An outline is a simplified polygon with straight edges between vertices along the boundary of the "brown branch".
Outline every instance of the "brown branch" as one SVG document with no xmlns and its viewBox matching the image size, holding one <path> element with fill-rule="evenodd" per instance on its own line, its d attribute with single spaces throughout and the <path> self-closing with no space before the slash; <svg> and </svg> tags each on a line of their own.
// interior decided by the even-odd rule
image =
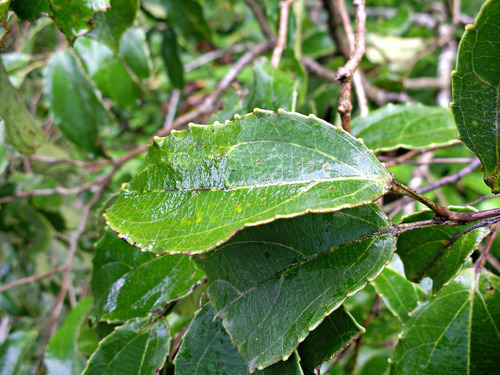
<svg viewBox="0 0 500 375">
<path fill-rule="evenodd" d="M 91 170 L 95 170 L 103 166 L 114 164 L 112 160 L 102 160 L 91 162 L 87 162 L 78 160 L 66 159 L 59 159 L 45 156 L 41 155 L 29 155 L 29 159 L 33 161 L 42 162 L 48 164 L 64 164 L 76 166 L 85 168 Z"/>
<path fill-rule="evenodd" d="M 275 37 L 269 28 L 267 24 L 266 18 L 263 13 L 262 11 L 256 3 L 252 0 L 245 0 L 246 3 L 252 11 L 256 19 L 259 24 L 261 30 L 264 35 L 269 41 L 274 42 L 275 38 Z"/>
<path fill-rule="evenodd" d="M 290 7 L 294 0 L 287 0 L 279 2 L 280 12 L 280 18 L 278 35 L 271 59 L 271 65 L 276 69 L 278 68 L 282 53 L 285 47 L 286 43 L 287 29 L 288 23 L 289 11 Z"/>
<path fill-rule="evenodd" d="M 0 287 L 0 293 L 2 293 L 14 287 L 21 285 L 27 284 L 33 282 L 38 281 L 51 276 L 57 273 L 61 272 L 65 270 L 65 266 L 63 265 L 41 274 L 35 275 L 34 275 L 16 280 L 15 280 Z"/>
<path fill-rule="evenodd" d="M 353 2 L 356 7 L 356 37 L 355 46 L 350 58 L 344 66 L 339 68 L 337 72 L 337 80 L 341 82 L 339 105 L 337 109 L 340 115 L 343 129 L 348 132 L 350 132 L 350 127 L 352 104 L 350 100 L 351 92 L 352 79 L 354 72 L 357 68 L 365 52 L 366 17 L 364 0 L 354 0 Z"/>
<path fill-rule="evenodd" d="M 485 247 L 481 252 L 481 254 L 474 265 L 474 268 L 476 272 L 477 273 L 481 272 L 484 268 L 490 251 L 494 241 L 498 233 L 498 226 L 497 226 L 492 229 L 492 230 L 488 237 Z"/>
</svg>

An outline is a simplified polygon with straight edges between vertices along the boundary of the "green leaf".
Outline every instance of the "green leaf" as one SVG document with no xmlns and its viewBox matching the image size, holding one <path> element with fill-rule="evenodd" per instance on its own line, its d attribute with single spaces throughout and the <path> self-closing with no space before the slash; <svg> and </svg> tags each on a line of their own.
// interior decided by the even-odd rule
<svg viewBox="0 0 500 375">
<path fill-rule="evenodd" d="M 133 25 L 139 6 L 139 0 L 110 0 L 110 8 L 104 13 L 97 13 L 95 20 L 98 26 L 87 35 L 105 44 L 116 54 L 118 53 L 122 36 L 127 28 Z"/>
<path fill-rule="evenodd" d="M 499 367 L 498 358 L 500 351 L 500 334 L 498 326 L 500 319 L 500 281 L 498 277 L 487 272 L 476 273 L 474 269 L 467 269 L 439 295 L 432 301 L 421 304 L 413 313 L 403 330 L 402 335 L 391 357 L 391 374 L 468 374 L 497 374 Z"/>
<path fill-rule="evenodd" d="M 104 237 L 96 246 L 96 254 L 93 260 L 92 287 L 95 297 L 95 301 L 93 313 L 96 317 L 112 321 L 122 321 L 143 316 L 159 308 L 163 308 L 166 304 L 187 294 L 204 278 L 203 273 L 195 268 L 194 263 L 185 255 L 173 255 L 157 257 L 152 254 L 142 252 L 117 237 L 115 233 L 107 230 Z"/>
<path fill-rule="evenodd" d="M 389 309 L 399 320 L 404 325 L 409 318 L 409 315 L 424 298 L 425 292 L 421 287 L 410 282 L 402 275 L 398 272 L 390 267 L 386 267 L 378 277 L 374 280 L 372 282 L 376 290 L 377 294 L 381 296 L 385 304 Z"/>
<path fill-rule="evenodd" d="M 10 84 L 7 73 L 0 58 L 0 116 L 3 120 L 8 141 L 11 145 L 19 151 L 25 154 L 33 154 L 45 141 L 45 135 L 38 120 L 33 117 L 29 111 L 15 88 Z"/>
<path fill-rule="evenodd" d="M 11 4 L 11 8 L 21 20 L 26 21 L 33 21 L 38 18 L 45 14 L 49 14 L 50 8 L 47 0 L 12 0 Z"/>
<path fill-rule="evenodd" d="M 48 375 L 69 375 L 73 374 L 77 375 L 81 374 L 85 366 L 86 359 L 79 354 L 78 341 L 81 327 L 87 317 L 92 305 L 93 297 L 88 297 L 83 299 L 73 308 L 63 324 L 51 339 L 48 345 L 44 360 Z"/>
<path fill-rule="evenodd" d="M 126 108 L 132 108 L 137 107 L 137 102 L 142 95 L 142 91 L 138 85 L 131 76 L 121 59 L 113 56 L 113 52 L 105 45 L 89 38 L 84 37 L 78 39 L 75 43 L 75 49 L 84 63 L 91 78 L 97 85 L 102 94 L 107 97 L 120 106 Z"/>
<path fill-rule="evenodd" d="M 273 68 L 267 59 L 262 58 L 256 61 L 253 66 L 254 72 L 254 78 L 253 85 L 248 104 L 248 108 L 264 108 L 272 110 L 276 110 L 280 108 L 287 110 L 292 110 L 294 86 L 296 82 L 291 73 Z"/>
<path fill-rule="evenodd" d="M 190 38 L 196 35 L 197 37 L 208 41 L 212 41 L 212 32 L 203 14 L 203 9 L 196 0 L 185 0 L 181 1 L 173 0 L 166 0 L 162 2 L 168 14 L 168 18 L 173 27 L 174 27 L 182 33 L 186 39 Z"/>
<path fill-rule="evenodd" d="M 68 139 L 90 154 L 102 154 L 102 149 L 97 136 L 98 130 L 104 126 L 113 125 L 114 121 L 97 95 L 95 89 L 84 74 L 71 51 L 67 50 L 56 54 L 49 60 L 46 73 L 46 87 L 50 108 L 54 121 Z"/>
<path fill-rule="evenodd" d="M 305 340 L 298 346 L 298 353 L 301 359 L 301 363 L 302 367 L 312 372 L 319 365 L 330 358 L 348 344 L 356 337 L 366 330 L 357 323 L 348 311 L 342 306 L 325 318 L 322 323 L 309 334 Z"/>
<path fill-rule="evenodd" d="M 180 58 L 179 53 L 179 48 L 176 35 L 173 29 L 168 28 L 162 31 L 162 38 L 161 53 L 165 67 L 167 71 L 168 76 L 171 83 L 175 88 L 182 89 L 184 88 L 184 74 L 183 65 Z"/>
<path fill-rule="evenodd" d="M 125 31 L 121 41 L 119 56 L 124 59 L 128 66 L 139 79 L 144 79 L 150 77 L 149 58 L 147 51 L 147 46 L 144 33 L 140 28 L 131 27 Z"/>
<path fill-rule="evenodd" d="M 208 302 L 197 312 L 187 331 L 183 337 L 183 340 L 178 353 L 175 359 L 175 375 L 203 375 L 207 374 L 230 375 L 246 375 L 247 371 L 246 364 L 236 347 L 231 342 L 230 336 L 226 332 L 220 319 L 215 317 L 215 313 L 212 305 Z M 295 355 L 285 362 L 280 362 L 261 371 L 257 371 L 256 374 L 270 375 L 274 374 L 278 375 L 287 374 L 301 374 L 301 372 L 297 357 Z"/>
<path fill-rule="evenodd" d="M 500 27 L 500 1 L 490 0 L 485 2 L 475 21 L 475 25 L 468 25 L 459 45 L 456 70 L 452 74 L 453 101 L 451 108 L 460 134 L 460 138 L 465 144 L 481 161 L 485 181 L 495 194 L 500 193 L 500 141 L 499 118 L 500 84 L 500 35 L 498 31 Z"/>
<path fill-rule="evenodd" d="M 329 212 L 370 202 L 385 194 L 391 183 L 391 176 L 368 149 L 349 134 L 313 116 L 307 117 L 294 113 L 257 110 L 252 113 L 222 125 L 202 126 L 191 125 L 188 130 L 175 133 L 168 138 L 157 138 L 150 147 L 146 163 L 131 182 L 123 187 L 119 199 L 105 214 L 108 224 L 124 238 L 144 250 L 160 253 L 199 253 L 213 248 L 245 227 L 269 222 L 281 217 L 292 217 L 309 212 Z"/>
<path fill-rule="evenodd" d="M 0 375 L 16 375 L 20 373 L 20 367 L 24 357 L 38 335 L 38 330 L 32 330 L 30 331 L 17 331 L 9 334 L 4 342 L 0 346 Z"/>
<path fill-rule="evenodd" d="M 47 0 L 50 5 L 51 11 L 51 16 L 58 27 L 66 36 L 71 45 L 77 37 L 83 35 L 93 28 L 95 27 L 94 18 L 97 12 L 106 10 L 110 4 L 110 0 L 74 0 L 70 1 L 64 0 Z"/>
<path fill-rule="evenodd" d="M 169 349 L 170 343 L 169 330 L 164 318 L 159 318 L 154 322 L 150 322 L 149 319 L 143 319 L 117 328 L 108 336 L 99 343 L 99 347 L 93 354 L 89 360 L 85 369 L 82 375 L 121 375 L 125 374 L 144 375 L 154 375 L 163 365 L 166 359 Z"/>
<path fill-rule="evenodd" d="M 377 151 L 385 151 L 399 148 L 414 149 L 419 149 L 449 144 L 456 141 L 456 128 L 450 111 L 446 108 L 407 104 L 403 105 L 397 105 L 389 104 L 364 116 L 357 116 L 352 123 L 352 135 L 362 138 L 368 147 Z"/>
<path fill-rule="evenodd" d="M 0 0 L 0 23 L 3 22 L 7 15 L 9 8 L 11 0 Z M 0 40 L 1 42 L 1 38 Z"/>
<path fill-rule="evenodd" d="M 462 235 L 470 226 L 468 226 L 440 226 L 416 229 L 402 233 L 398 236 L 397 247 L 397 253 L 400 257 L 404 265 L 406 278 L 411 281 L 419 283 L 425 276 L 433 279 L 433 295 L 437 294 L 450 281 L 458 274 L 464 262 L 477 247 L 482 239 L 485 232 L 483 227 Z M 404 217 L 401 222 L 408 223 L 432 219 L 435 215 L 429 209 Z M 469 208 L 460 208 L 456 207 L 451 210 L 463 212 L 471 212 L 476 210 Z"/>
<path fill-rule="evenodd" d="M 0 175 L 4 172 L 8 165 L 8 158 L 6 146 L 4 138 L 4 134 L 5 124 L 4 120 L 0 117 Z"/>
<path fill-rule="evenodd" d="M 376 278 L 391 258 L 395 242 L 389 221 L 377 205 L 372 204 L 325 214 L 311 214 L 287 220 L 279 220 L 264 226 L 248 228 L 237 234 L 232 240 L 206 255 L 200 255 L 196 262 L 207 274 L 209 284 L 208 293 L 234 343 L 248 364 L 248 369 L 262 368 L 290 356 L 298 344 L 306 338 L 310 331 L 319 325 L 327 315 L 342 305 L 346 298 L 364 287 L 368 281 Z"/>
</svg>

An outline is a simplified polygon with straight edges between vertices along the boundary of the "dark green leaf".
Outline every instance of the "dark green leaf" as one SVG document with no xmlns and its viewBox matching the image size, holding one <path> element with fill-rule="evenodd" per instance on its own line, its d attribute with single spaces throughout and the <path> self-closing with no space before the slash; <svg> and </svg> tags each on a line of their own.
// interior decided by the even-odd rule
<svg viewBox="0 0 500 375">
<path fill-rule="evenodd" d="M 341 306 L 345 299 L 362 288 L 379 274 L 391 258 L 395 243 L 395 238 L 391 230 L 389 221 L 378 207 L 372 204 L 327 214 L 311 214 L 287 220 L 279 220 L 269 224 L 245 229 L 228 242 L 207 255 L 200 255 L 197 261 L 207 275 L 209 283 L 208 293 L 234 343 L 247 363 L 249 371 L 267 366 L 291 355 L 298 344 L 306 338 L 310 331 L 319 325 L 325 316 Z"/>
<path fill-rule="evenodd" d="M 125 374 L 144 375 L 154 375 L 163 365 L 165 361 L 169 350 L 170 340 L 168 326 L 163 318 L 160 318 L 152 323 L 147 319 L 140 320 L 136 322 L 116 328 L 114 332 L 101 341 L 98 348 L 91 357 L 88 362 L 83 375 L 121 375 Z"/>
<path fill-rule="evenodd" d="M 231 342 L 230 336 L 226 332 L 220 319 L 214 317 L 215 313 L 212 305 L 208 302 L 197 312 L 195 317 L 191 323 L 188 330 L 185 334 L 178 353 L 175 359 L 175 375 L 203 375 L 207 374 L 230 375 L 247 375 L 247 367 L 245 362 L 235 346 Z M 280 362 L 261 371 L 257 371 L 256 374 L 269 375 L 302 374 L 297 356 L 295 355 L 285 362 Z"/>
<path fill-rule="evenodd" d="M 116 54 L 118 53 L 122 36 L 127 28 L 133 25 L 139 6 L 139 0 L 111 0 L 109 9 L 104 13 L 97 13 L 95 20 L 98 26 L 88 34 L 89 36 L 98 40 L 105 44 Z"/>
<path fill-rule="evenodd" d="M 0 117 L 0 175 L 4 172 L 8 164 L 8 158 L 4 136 L 5 123 L 3 119 Z"/>
<path fill-rule="evenodd" d="M 99 155 L 102 151 L 97 135 L 98 129 L 108 125 L 113 125 L 114 121 L 97 95 L 95 89 L 85 76 L 72 53 L 67 50 L 53 56 L 48 62 L 46 76 L 46 86 L 51 112 L 55 122 L 67 138 L 87 152 Z"/>
<path fill-rule="evenodd" d="M 357 336 L 366 331 L 363 327 L 359 325 L 344 307 L 340 307 L 324 319 L 323 322 L 308 335 L 304 342 L 299 345 L 298 352 L 301 359 L 301 363 L 302 367 L 312 372 L 319 365 L 330 358 L 348 344 Z"/>
<path fill-rule="evenodd" d="M 473 25 L 468 25 L 459 46 L 456 71 L 452 72 L 453 102 L 451 108 L 460 134 L 460 138 L 481 161 L 485 181 L 495 194 L 500 193 L 500 134 L 499 125 L 500 76 L 500 4 L 498 0 L 490 0 L 485 2 Z"/>
<path fill-rule="evenodd" d="M 19 374 L 20 368 L 24 357 L 38 334 L 36 330 L 30 331 L 17 331 L 9 334 L 4 342 L 0 346 L 0 375 L 15 375 Z"/>
<path fill-rule="evenodd" d="M 254 63 L 254 77 L 253 86 L 248 103 L 248 109 L 259 108 L 274 110 L 281 108 L 285 110 L 292 110 L 294 86 L 296 82 L 291 75 L 291 73 L 273 68 L 267 59 L 260 59 Z"/>
<path fill-rule="evenodd" d="M 169 28 L 162 31 L 162 40 L 161 51 L 164 64 L 167 71 L 168 76 L 173 86 L 179 89 L 184 89 L 184 72 L 183 65 L 180 59 L 179 52 L 179 47 L 177 42 L 177 38 L 174 31 Z"/>
<path fill-rule="evenodd" d="M 188 294 L 204 277 L 201 271 L 196 269 L 193 262 L 185 255 L 170 255 L 158 257 L 148 253 L 144 253 L 118 238 L 115 233 L 108 230 L 103 238 L 96 247 L 96 254 L 93 260 L 92 288 L 95 296 L 94 315 L 110 321 L 122 321 L 136 317 L 143 316 L 159 308 L 163 308 L 165 304 Z"/>
<path fill-rule="evenodd" d="M 32 21 L 40 17 L 44 14 L 50 14 L 50 7 L 47 0 L 12 0 L 11 4 L 11 8 L 21 20 L 25 20 Z"/>
<path fill-rule="evenodd" d="M 462 235 L 467 230 L 468 226 L 440 226 L 417 229 L 402 233 L 398 236 L 397 247 L 397 252 L 404 264 L 406 279 L 419 283 L 424 276 L 433 279 L 433 294 L 437 294 L 443 287 L 458 274 L 463 264 L 477 246 L 483 237 L 485 229 L 481 228 Z M 429 210 L 425 210 L 402 218 L 402 223 L 409 223 L 433 219 L 434 213 Z M 468 208 L 451 208 L 456 211 L 469 212 L 475 210 Z"/>
<path fill-rule="evenodd" d="M 162 2 L 168 14 L 168 18 L 173 27 L 180 31 L 184 36 L 186 38 L 190 38 L 196 35 L 200 38 L 209 41 L 212 39 L 212 32 L 204 17 L 203 9 L 196 0 L 185 0 L 181 1 L 173 0 L 166 0 Z"/>
<path fill-rule="evenodd" d="M 79 354 L 78 341 L 81 326 L 84 322 L 92 306 L 93 297 L 88 297 L 83 299 L 73 308 L 63 324 L 49 342 L 45 356 L 45 365 L 47 369 L 47 374 L 52 375 L 80 375 L 85 366 L 86 359 Z"/>
<path fill-rule="evenodd" d="M 401 274 L 390 267 L 386 267 L 383 271 L 372 283 L 374 286 L 378 295 L 382 297 L 384 302 L 389 309 L 400 321 L 403 325 L 409 318 L 409 314 L 423 299 L 425 292 L 421 287 L 410 282 Z"/>
<path fill-rule="evenodd" d="M 431 107 L 411 104 L 397 105 L 390 104 L 363 116 L 357 116 L 352 123 L 352 134 L 357 137 L 363 138 L 366 146 L 377 151 L 384 151 L 396 149 L 402 147 L 408 149 L 417 149 L 449 144 L 455 141 L 457 132 L 451 113 L 448 109 L 441 107 Z"/>
<path fill-rule="evenodd" d="M 10 84 L 7 73 L 0 58 L 0 117 L 3 119 L 8 142 L 19 151 L 25 154 L 33 154 L 45 141 L 45 135 L 38 120 L 33 117 L 29 111 L 15 88 Z"/>
<path fill-rule="evenodd" d="M 373 201 L 386 192 L 391 184 L 391 176 L 368 149 L 349 134 L 313 116 L 307 117 L 294 113 L 257 110 L 252 114 L 237 118 L 232 122 L 207 126 L 191 126 L 187 131 L 177 132 L 166 138 L 157 138 L 150 147 L 146 163 L 131 182 L 123 187 L 119 199 L 106 213 L 108 224 L 128 241 L 147 251 L 181 253 L 197 253 L 205 251 L 226 240 L 243 227 L 269 222 L 281 217 L 291 217 L 310 212 L 328 212 Z"/>
<path fill-rule="evenodd" d="M 419 374 L 426 373 L 435 375 L 444 374 L 497 374 L 499 369 L 498 354 L 500 350 L 500 333 L 498 327 L 500 320 L 500 281 L 498 277 L 486 272 L 476 273 L 474 269 L 468 269 L 449 285 L 432 301 L 421 304 L 413 313 L 403 330 L 402 335 L 391 357 L 391 374 Z"/>
</svg>

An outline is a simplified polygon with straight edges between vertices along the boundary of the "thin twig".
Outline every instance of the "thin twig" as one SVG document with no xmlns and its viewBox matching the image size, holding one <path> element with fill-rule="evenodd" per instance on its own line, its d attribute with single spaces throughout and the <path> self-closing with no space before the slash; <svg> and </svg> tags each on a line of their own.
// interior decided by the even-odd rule
<svg viewBox="0 0 500 375">
<path fill-rule="evenodd" d="M 166 117 L 164 122 L 163 127 L 168 129 L 172 129 L 173 122 L 175 118 L 175 116 L 181 93 L 179 89 L 174 89 L 171 94 Z"/>
<path fill-rule="evenodd" d="M 481 272 L 484 268 L 490 251 L 494 241 L 498 233 L 498 226 L 492 228 L 491 232 L 488 236 L 485 247 L 481 252 L 481 254 L 477 260 L 474 265 L 474 268 L 476 272 L 477 273 Z"/>
<path fill-rule="evenodd" d="M 495 198 L 500 198 L 500 196 L 498 195 L 489 195 L 487 196 L 483 196 L 473 201 L 469 202 L 464 205 L 468 206 L 473 206 L 485 200 Z"/>
<path fill-rule="evenodd" d="M 35 275 L 34 275 L 16 280 L 15 280 L 0 287 L 0 293 L 2 293 L 14 287 L 21 285 L 27 284 L 33 282 L 38 281 L 51 276 L 57 273 L 61 272 L 65 270 L 65 266 L 63 265 L 41 274 Z"/>
<path fill-rule="evenodd" d="M 278 35 L 271 59 L 271 65 L 276 69 L 278 68 L 282 53 L 285 48 L 286 43 L 287 31 L 289 12 L 290 7 L 294 0 L 286 0 L 279 3 L 280 11 L 280 18 Z"/>
<path fill-rule="evenodd" d="M 262 11 L 256 3 L 252 0 L 245 0 L 246 3 L 252 11 L 256 19 L 259 24 L 261 30 L 265 37 L 270 41 L 274 41 L 275 37 L 269 28 L 267 24 L 266 19 Z"/>
<path fill-rule="evenodd" d="M 409 160 L 401 159 L 398 157 L 390 157 L 381 155 L 376 157 L 381 161 L 388 163 L 390 161 L 391 165 L 398 164 L 410 164 L 414 165 L 435 164 L 452 164 L 454 163 L 459 164 L 470 163 L 474 158 L 435 158 L 431 160 L 427 161 L 415 160 Z"/>
<path fill-rule="evenodd" d="M 64 159 L 59 159 L 41 155 L 30 155 L 29 158 L 33 161 L 42 162 L 48 164 L 64 164 L 91 169 L 96 169 L 100 167 L 113 164 L 113 160 L 102 160 L 91 162 L 87 162 L 78 160 Z"/>
</svg>

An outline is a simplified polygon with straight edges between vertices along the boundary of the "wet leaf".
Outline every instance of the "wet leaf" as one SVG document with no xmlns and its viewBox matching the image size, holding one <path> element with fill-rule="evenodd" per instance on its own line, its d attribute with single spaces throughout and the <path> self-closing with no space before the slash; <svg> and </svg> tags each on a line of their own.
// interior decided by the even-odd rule
<svg viewBox="0 0 500 375">
<path fill-rule="evenodd" d="M 86 358 L 79 353 L 78 340 L 80 332 L 80 328 L 84 322 L 92 306 L 93 297 L 88 297 L 83 299 L 73 308 L 64 322 L 57 332 L 51 339 L 48 345 L 44 360 L 48 375 L 69 375 L 73 374 L 77 375 L 81 374 L 85 366 Z"/>
<path fill-rule="evenodd" d="M 176 33 L 171 29 L 170 28 L 163 30 L 162 35 L 161 55 L 170 81 L 175 88 L 182 89 L 184 88 L 184 71 L 182 62 L 179 55 L 179 48 Z"/>
<path fill-rule="evenodd" d="M 373 279 L 380 273 L 392 256 L 395 240 L 389 221 L 377 205 L 373 204 L 326 214 L 311 214 L 287 220 L 278 220 L 267 225 L 244 229 L 228 242 L 208 254 L 199 256 L 197 263 L 207 274 L 209 284 L 208 293 L 232 340 L 247 363 L 250 370 L 267 366 L 291 355 L 297 345 L 307 337 L 310 331 L 319 325 L 327 315 L 342 305 L 346 298 L 364 287 L 368 281 Z"/>
<path fill-rule="evenodd" d="M 460 138 L 465 144 L 481 161 L 485 181 L 495 194 L 500 193 L 500 132 L 499 128 L 500 74 L 500 35 L 498 31 L 500 27 L 500 3 L 495 0 L 485 2 L 475 21 L 475 25 L 468 25 L 459 45 L 456 70 L 452 74 L 453 102 L 451 108 L 460 134 Z"/>
<path fill-rule="evenodd" d="M 93 260 L 92 288 L 95 296 L 93 315 L 99 318 L 111 321 L 122 321 L 143 316 L 159 308 L 163 308 L 167 303 L 184 296 L 190 292 L 204 277 L 202 272 L 196 269 L 194 263 L 185 255 L 173 255 L 157 257 L 152 254 L 142 252 L 117 237 L 115 233 L 107 230 L 104 237 L 96 246 L 96 254 Z"/>
<path fill-rule="evenodd" d="M 406 279 L 415 282 L 420 282 L 424 276 L 433 279 L 433 295 L 437 294 L 443 287 L 459 273 L 463 264 L 473 251 L 479 244 L 483 237 L 485 229 L 481 228 L 462 235 L 470 226 L 440 226 L 417 229 L 402 233 L 398 236 L 397 247 L 397 252 L 404 264 Z M 409 223 L 433 219 L 434 213 L 429 210 L 425 210 L 403 218 L 401 223 Z M 455 211 L 470 212 L 476 210 L 469 208 L 451 208 Z"/>
<path fill-rule="evenodd" d="M 131 182 L 123 187 L 119 199 L 105 214 L 108 224 L 130 243 L 135 243 L 144 250 L 160 253 L 198 253 L 211 249 L 217 244 L 223 242 L 244 227 L 269 222 L 281 217 L 291 217 L 310 212 L 327 212 L 371 202 L 386 192 L 391 184 L 391 176 L 368 149 L 349 134 L 313 116 L 307 117 L 295 113 L 258 111 L 222 125 L 195 126 L 166 138 L 157 138 L 150 147 L 146 163 Z"/>
<path fill-rule="evenodd" d="M 409 318 L 409 315 L 424 298 L 425 292 L 421 287 L 408 281 L 405 277 L 391 267 L 386 267 L 378 277 L 372 282 L 378 295 L 382 297 L 384 303 L 389 309 L 399 320 L 404 325 Z"/>
<path fill-rule="evenodd" d="M 457 130 L 454 123 L 452 115 L 448 109 L 441 107 L 434 107 L 408 104 L 402 105 L 389 104 L 364 116 L 359 116 L 353 119 L 352 126 L 352 134 L 363 139 L 366 145 L 377 152 L 392 150 L 402 147 L 408 149 L 419 149 L 449 144 L 456 141 Z"/>
<path fill-rule="evenodd" d="M 400 339 L 392 355 L 391 374 L 419 374 L 423 373 L 436 374 L 493 374 L 499 372 L 498 355 L 500 351 L 500 333 L 497 325 L 500 320 L 500 281 L 498 277 L 487 272 L 476 273 L 474 269 L 467 269 L 433 300 L 422 304 L 415 310 L 405 326 Z"/>
<path fill-rule="evenodd" d="M 98 130 L 104 126 L 113 125 L 114 121 L 98 96 L 95 89 L 83 73 L 73 54 L 68 50 L 56 54 L 49 60 L 46 73 L 46 87 L 50 108 L 54 121 L 66 137 L 86 152 L 96 155 L 103 152 L 97 136 Z"/>
<path fill-rule="evenodd" d="M 151 323 L 149 318 L 137 321 L 117 328 L 108 336 L 99 343 L 99 347 L 93 354 L 88 362 L 83 375 L 120 375 L 127 374 L 148 375 L 157 374 L 158 369 L 162 367 L 166 359 L 169 349 L 170 339 L 168 327 L 163 317 Z"/>
<path fill-rule="evenodd" d="M 0 116 L 3 120 L 3 124 L 5 127 L 5 133 L 10 144 L 19 151 L 25 154 L 33 154 L 45 141 L 45 135 L 38 120 L 33 117 L 27 108 L 16 89 L 10 84 L 7 73 L 0 58 Z"/>
<path fill-rule="evenodd" d="M 20 368 L 24 357 L 39 333 L 35 330 L 29 331 L 17 331 L 9 334 L 4 342 L 0 346 L 0 374 L 5 375 L 15 375 L 19 374 Z"/>
</svg>

